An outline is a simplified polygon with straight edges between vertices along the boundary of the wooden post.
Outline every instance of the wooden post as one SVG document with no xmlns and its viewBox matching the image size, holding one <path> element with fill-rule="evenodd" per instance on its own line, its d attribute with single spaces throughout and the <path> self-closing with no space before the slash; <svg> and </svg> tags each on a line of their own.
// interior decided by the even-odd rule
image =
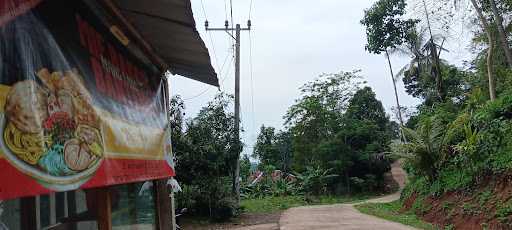
<svg viewBox="0 0 512 230">
<path fill-rule="evenodd" d="M 172 220 L 174 216 L 173 207 L 170 201 L 169 196 L 169 192 L 167 188 L 167 179 L 160 180 L 154 181 L 154 190 L 156 198 L 155 200 L 156 202 L 155 206 L 157 213 L 157 225 L 159 230 L 168 230 L 175 229 L 175 224 Z"/>
<path fill-rule="evenodd" d="M 55 193 L 51 193 L 50 195 L 49 193 L 49 224 L 52 225 L 56 224 L 56 218 L 57 220 L 56 213 L 56 195 Z"/>
<path fill-rule="evenodd" d="M 101 230 L 111 230 L 112 228 L 111 203 L 111 196 L 109 190 L 109 188 L 101 188 L 96 191 L 96 205 L 97 210 L 96 210 L 98 225 L 98 229 Z"/>
<path fill-rule="evenodd" d="M 77 213 L 76 194 L 77 191 L 71 191 L 67 192 L 66 202 L 68 206 L 68 217 L 71 216 L 75 216 Z M 77 227 L 77 223 L 72 223 L 70 229 L 71 230 L 76 230 L 78 226 Z"/>
<path fill-rule="evenodd" d="M 22 198 L 20 201 L 21 216 L 20 221 L 21 229 L 26 230 L 37 230 L 37 221 L 36 197 L 29 197 L 25 198 Z"/>
<path fill-rule="evenodd" d="M 169 197 L 171 205 L 171 216 L 172 230 L 176 230 L 178 225 L 177 226 L 176 216 L 175 207 L 174 192 L 171 191 L 169 195 Z"/>
</svg>

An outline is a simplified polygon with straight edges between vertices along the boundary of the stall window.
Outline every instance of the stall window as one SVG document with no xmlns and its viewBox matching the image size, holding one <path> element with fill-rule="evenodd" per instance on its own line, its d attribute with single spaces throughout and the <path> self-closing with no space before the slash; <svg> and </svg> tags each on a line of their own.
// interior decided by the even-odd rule
<svg viewBox="0 0 512 230">
<path fill-rule="evenodd" d="M 128 184 L 111 187 L 110 189 L 112 205 L 112 224 L 114 230 L 120 229 L 145 230 L 151 230 L 156 229 L 156 222 L 157 212 L 155 206 L 155 196 L 153 188 L 153 182 L 146 182 L 142 183 L 138 183 Z"/>
<path fill-rule="evenodd" d="M 98 229 L 94 214 L 88 210 L 86 194 L 83 190 L 75 190 L 77 191 L 53 193 L 48 195 L 39 196 L 36 200 L 36 209 L 39 210 L 38 221 L 38 225 L 40 229 L 58 229 L 81 230 L 94 230 Z"/>
<path fill-rule="evenodd" d="M 52 230 L 98 230 L 98 212 L 101 208 L 98 204 L 98 190 L 93 189 L 84 191 L 80 190 L 65 192 L 54 193 L 28 198 L 28 206 L 26 199 L 18 199 L 0 202 L 0 230 L 16 230 L 23 229 Z M 127 184 L 110 187 L 104 191 L 108 191 L 110 197 L 112 230 L 128 229 L 135 230 L 154 230 L 158 229 L 158 213 L 156 191 L 151 181 L 146 182 Z M 161 214 L 168 217 L 172 214 L 166 212 Z M 23 223 L 27 220 L 26 215 L 33 217 L 29 217 L 29 223 Z M 164 229 L 171 228 L 164 222 Z M 167 197 L 167 193 L 163 196 Z"/>
<path fill-rule="evenodd" d="M 19 200 L 11 200 L 7 201 L 0 201 L 0 230 L 20 229 L 20 204 Z"/>
</svg>

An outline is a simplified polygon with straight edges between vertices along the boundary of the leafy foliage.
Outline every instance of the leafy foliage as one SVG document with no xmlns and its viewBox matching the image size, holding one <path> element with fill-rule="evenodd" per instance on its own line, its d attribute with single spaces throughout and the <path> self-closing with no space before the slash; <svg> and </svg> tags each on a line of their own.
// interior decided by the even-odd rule
<svg viewBox="0 0 512 230">
<path fill-rule="evenodd" d="M 395 147 L 394 152 L 401 157 L 406 159 L 406 164 L 408 164 L 416 170 L 416 171 L 412 173 L 416 173 L 421 176 L 426 176 L 430 182 L 438 179 L 438 169 L 449 150 L 447 142 L 448 142 L 446 127 L 432 119 L 426 119 L 418 126 L 417 130 L 414 130 L 406 128 L 403 130 L 408 141 L 405 143 L 392 145 Z"/>
<path fill-rule="evenodd" d="M 181 115 L 184 109 L 183 102 L 178 98 L 173 98 L 173 104 L 177 105 L 171 113 L 172 117 L 177 118 L 172 125 L 173 145 L 177 160 L 176 171 L 187 172 L 178 174 L 177 178 L 184 187 L 184 192 L 178 194 L 179 207 L 187 207 L 193 214 L 206 215 L 216 220 L 223 220 L 236 214 L 237 210 L 230 180 L 233 174 L 237 155 L 234 149 L 236 145 L 234 135 L 234 117 L 229 108 L 233 98 L 227 95 L 220 94 L 201 111 L 194 119 L 184 122 Z"/>
<path fill-rule="evenodd" d="M 366 50 L 372 53 L 379 54 L 395 48 L 407 41 L 408 32 L 414 27 L 417 22 L 418 21 L 410 19 L 406 20 L 402 18 L 405 13 L 406 4 L 405 0 L 379 0 L 369 9 L 365 11 L 365 15 L 361 22 L 366 28 L 367 41 Z"/>
<path fill-rule="evenodd" d="M 262 126 L 260 130 L 260 134 L 258 135 L 257 139 L 253 153 L 253 157 L 258 158 L 262 164 L 259 165 L 272 165 L 286 172 L 290 171 L 292 156 L 292 152 L 291 137 L 289 132 L 283 131 L 276 133 L 275 128 Z"/>
<path fill-rule="evenodd" d="M 302 190 L 306 195 L 316 195 L 325 194 L 326 192 L 328 181 L 338 176 L 339 175 L 329 173 L 333 170 L 331 169 L 324 170 L 319 167 L 307 167 L 305 172 L 301 174 L 296 174 L 298 179 Z"/>
</svg>

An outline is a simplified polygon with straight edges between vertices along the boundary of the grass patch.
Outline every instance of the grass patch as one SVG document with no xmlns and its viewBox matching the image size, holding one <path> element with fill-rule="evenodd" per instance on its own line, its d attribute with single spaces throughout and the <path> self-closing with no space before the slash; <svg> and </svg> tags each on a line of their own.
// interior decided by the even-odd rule
<svg viewBox="0 0 512 230">
<path fill-rule="evenodd" d="M 374 197 L 370 195 L 357 195 L 353 196 L 326 196 L 314 197 L 310 199 L 306 199 L 302 196 L 269 197 L 262 198 L 244 199 L 241 201 L 241 205 L 244 211 L 248 213 L 271 213 L 284 210 L 291 208 L 300 206 L 315 205 L 321 205 L 343 203 L 348 203 L 360 201 Z"/>
<path fill-rule="evenodd" d="M 399 211 L 401 207 L 400 201 L 396 201 L 389 203 L 369 203 L 357 205 L 354 207 L 361 212 L 366 214 L 375 216 L 391 221 L 400 223 L 422 229 L 432 230 L 436 229 L 434 226 L 421 220 L 413 213 L 407 212 L 409 213 L 400 213 Z"/>
</svg>

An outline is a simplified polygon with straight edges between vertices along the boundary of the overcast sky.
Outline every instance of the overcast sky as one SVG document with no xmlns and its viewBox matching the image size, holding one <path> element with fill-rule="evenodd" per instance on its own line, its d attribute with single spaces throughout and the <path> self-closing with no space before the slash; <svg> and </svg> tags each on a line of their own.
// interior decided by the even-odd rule
<svg viewBox="0 0 512 230">
<path fill-rule="evenodd" d="M 366 53 L 364 47 L 366 40 L 364 28 L 359 22 L 363 16 L 363 10 L 370 7 L 375 0 L 253 0 L 252 19 L 253 29 L 251 33 L 242 32 L 241 67 L 241 107 L 242 121 L 245 132 L 242 136 L 246 146 L 244 152 L 250 154 L 261 125 L 272 126 L 280 130 L 283 126 L 283 115 L 299 96 L 299 87 L 307 82 L 315 79 L 319 74 L 360 69 L 369 86 L 374 90 L 388 112 L 395 104 L 392 84 L 386 59 L 381 55 L 373 55 Z M 198 29 L 209 50 L 213 65 L 219 76 L 222 91 L 234 94 L 234 66 L 230 36 L 222 32 L 206 32 L 204 28 L 205 13 L 211 27 L 223 27 L 226 16 L 230 18 L 229 5 L 225 11 L 224 0 L 192 0 L 193 10 Z M 171 93 L 181 95 L 185 100 L 187 117 L 192 117 L 215 96 L 219 89 L 177 76 L 172 78 Z M 250 0 L 233 0 L 233 8 L 234 22 L 245 26 L 249 16 Z M 467 56 L 467 46 L 457 43 L 444 58 L 456 63 L 461 63 Z M 406 106 L 415 106 L 419 102 L 405 93 L 402 85 L 399 85 L 399 96 L 402 104 Z M 407 63 L 407 57 L 392 57 L 395 72 Z M 253 79 L 251 84 L 250 58 L 251 42 L 252 52 Z M 252 99 L 252 94 L 254 99 L 254 114 Z"/>
</svg>

